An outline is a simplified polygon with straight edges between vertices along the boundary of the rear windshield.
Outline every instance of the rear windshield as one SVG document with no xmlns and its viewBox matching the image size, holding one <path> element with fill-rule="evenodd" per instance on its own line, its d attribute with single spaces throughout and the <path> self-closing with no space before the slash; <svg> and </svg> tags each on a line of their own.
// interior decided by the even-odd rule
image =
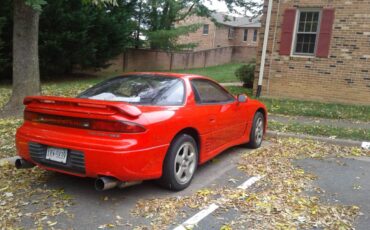
<svg viewBox="0 0 370 230">
<path fill-rule="evenodd" d="M 80 98 L 84 98 L 100 100 L 115 101 L 127 102 L 128 103 L 144 105 L 182 105 L 184 102 L 184 98 L 185 92 L 183 80 L 178 78 L 154 75 L 128 75 L 110 79 L 98 84 L 87 90 L 78 96 Z"/>
</svg>

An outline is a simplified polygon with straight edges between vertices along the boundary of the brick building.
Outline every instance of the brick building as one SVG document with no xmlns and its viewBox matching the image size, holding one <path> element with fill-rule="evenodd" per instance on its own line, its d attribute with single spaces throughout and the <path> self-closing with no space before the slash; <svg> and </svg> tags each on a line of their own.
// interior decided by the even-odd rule
<svg viewBox="0 0 370 230">
<path fill-rule="evenodd" d="M 283 98 L 295 98 L 299 99 L 358 104 L 370 104 L 370 1 L 356 0 L 273 0 L 266 56 L 263 74 L 262 95 Z M 262 50 L 263 32 L 258 50 L 255 86 L 258 80 Z M 265 28 L 268 0 L 265 0 L 264 13 L 262 19 L 262 28 Z"/>
<path fill-rule="evenodd" d="M 201 27 L 196 32 L 183 36 L 178 39 L 179 44 L 193 42 L 199 45 L 194 49 L 195 51 L 222 47 L 237 46 L 244 46 L 257 47 L 259 39 L 259 32 L 260 24 L 259 19 L 252 19 L 248 17 L 235 17 L 220 13 L 213 13 L 212 16 L 213 19 L 205 17 L 191 16 L 182 21 L 179 25 L 186 25 L 200 23 Z"/>
</svg>

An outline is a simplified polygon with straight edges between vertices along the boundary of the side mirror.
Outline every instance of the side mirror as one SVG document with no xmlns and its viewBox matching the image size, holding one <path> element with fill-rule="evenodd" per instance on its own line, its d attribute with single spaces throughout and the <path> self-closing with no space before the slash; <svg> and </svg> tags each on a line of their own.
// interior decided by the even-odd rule
<svg viewBox="0 0 370 230">
<path fill-rule="evenodd" d="M 244 94 L 239 95 L 237 96 L 237 100 L 239 103 L 243 103 L 247 101 L 248 99 L 248 97 Z"/>
</svg>

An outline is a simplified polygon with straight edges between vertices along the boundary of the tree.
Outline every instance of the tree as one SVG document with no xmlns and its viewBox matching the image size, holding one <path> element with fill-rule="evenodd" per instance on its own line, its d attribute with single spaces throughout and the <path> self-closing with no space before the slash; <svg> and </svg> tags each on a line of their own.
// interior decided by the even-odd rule
<svg viewBox="0 0 370 230">
<path fill-rule="evenodd" d="M 47 3 L 43 0 L 13 0 L 13 71 L 13 81 L 12 94 L 8 103 L 3 107 L 2 116 L 9 116 L 21 114 L 23 111 L 23 98 L 30 95 L 39 95 L 41 91 L 40 84 L 40 76 L 39 63 L 38 46 L 39 24 L 39 18 L 42 7 Z M 87 3 L 100 4 L 116 4 L 115 0 L 83 0 Z"/>
<path fill-rule="evenodd" d="M 127 3 L 120 1 L 116 7 L 107 6 L 98 8 L 89 4 L 82 4 L 81 1 L 71 0 L 52 0 L 43 9 L 40 19 L 39 46 L 41 79 L 45 76 L 52 77 L 59 77 L 55 75 L 69 74 L 76 65 L 85 68 L 98 68 L 107 67 L 106 63 L 114 57 L 122 53 L 124 49 L 133 45 L 134 39 L 132 35 L 135 28 L 135 25 L 132 19 L 132 10 L 134 6 L 131 2 Z"/>
<path fill-rule="evenodd" d="M 142 2 L 144 10 L 141 11 L 141 22 L 143 26 L 138 28 L 145 29 L 144 33 L 148 39 L 150 48 L 155 49 L 174 50 L 188 48 L 192 48 L 196 46 L 196 44 L 190 42 L 186 44 L 177 44 L 178 37 L 195 31 L 202 25 L 198 24 L 179 26 L 179 23 L 187 17 L 193 15 L 210 17 L 212 12 L 205 4 L 211 1 L 203 0 L 184 0 L 180 1 L 176 0 L 152 0 Z M 261 7 L 261 3 L 257 0 L 224 0 L 229 10 L 234 13 L 237 11 L 233 8 L 242 8 L 246 11 L 242 13 L 248 12 L 252 14 L 257 14 Z"/>
<path fill-rule="evenodd" d="M 3 70 L 6 62 L 6 60 L 3 53 L 2 54 L 3 45 L 4 47 L 4 42 L 3 42 L 1 37 L 2 33 L 2 30 L 4 26 L 6 18 L 4 17 L 0 17 L 0 73 Z"/>
</svg>

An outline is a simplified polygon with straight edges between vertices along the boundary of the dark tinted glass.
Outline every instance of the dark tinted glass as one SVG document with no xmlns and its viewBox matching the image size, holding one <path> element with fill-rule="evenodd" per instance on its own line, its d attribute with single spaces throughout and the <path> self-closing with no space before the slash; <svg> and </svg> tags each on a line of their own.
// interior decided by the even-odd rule
<svg viewBox="0 0 370 230">
<path fill-rule="evenodd" d="M 192 82 L 193 89 L 195 94 L 197 103 L 223 103 L 227 102 L 234 101 L 234 98 L 221 87 L 215 83 L 207 80 L 199 79 L 193 79 Z"/>
<path fill-rule="evenodd" d="M 305 54 L 314 54 L 317 38 L 318 29 L 320 12 L 318 11 L 301 11 L 300 13 L 298 25 L 298 30 L 296 40 L 296 47 L 295 51 L 296 53 Z"/>
<path fill-rule="evenodd" d="M 299 53 L 314 53 L 315 49 L 316 39 L 316 34 L 297 34 L 297 39 L 296 52 Z"/>
<path fill-rule="evenodd" d="M 209 33 L 209 26 L 210 25 L 206 24 L 204 25 L 203 26 L 203 34 L 206 35 Z"/>
<path fill-rule="evenodd" d="M 87 90 L 77 97 L 100 100 L 128 102 L 129 103 L 147 105 L 182 105 L 184 101 L 185 90 L 183 81 L 178 78 L 154 75 L 129 75 L 127 76 L 117 77 L 103 82 Z"/>
</svg>

